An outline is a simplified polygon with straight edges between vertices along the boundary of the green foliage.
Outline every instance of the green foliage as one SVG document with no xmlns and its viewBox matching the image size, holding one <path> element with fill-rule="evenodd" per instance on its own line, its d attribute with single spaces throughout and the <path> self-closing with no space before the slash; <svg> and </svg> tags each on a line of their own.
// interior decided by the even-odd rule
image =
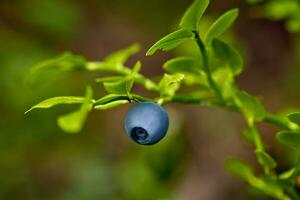
<svg viewBox="0 0 300 200">
<path fill-rule="evenodd" d="M 291 168 L 293 169 L 290 169 L 287 171 L 279 175 L 279 178 L 285 180 L 290 179 L 294 174 L 296 170 L 294 169 L 296 168 Z"/>
<path fill-rule="evenodd" d="M 251 179 L 254 176 L 253 171 L 250 166 L 243 161 L 242 161 L 238 159 L 231 158 L 226 160 L 226 169 L 231 173 L 247 181 Z"/>
<path fill-rule="evenodd" d="M 206 77 L 205 72 L 204 72 L 200 62 L 194 58 L 192 57 L 188 57 L 184 56 L 182 57 L 178 57 L 170 60 L 166 62 L 163 66 L 163 67 L 167 72 L 175 74 L 176 73 L 184 74 L 185 78 L 184 79 L 185 82 L 190 85 L 194 84 L 207 85 Z"/>
<path fill-rule="evenodd" d="M 197 76 L 201 73 L 202 69 L 201 67 L 201 63 L 194 58 L 192 57 L 183 57 L 185 56 L 181 57 L 174 58 L 166 62 L 163 66 L 163 68 L 171 73 L 175 73 L 190 74 L 196 76 Z"/>
<path fill-rule="evenodd" d="M 84 124 L 87 117 L 89 111 L 93 108 L 93 104 L 94 100 L 92 99 L 93 95 L 93 92 L 90 86 L 88 86 L 86 90 L 86 96 L 85 94 L 86 101 L 82 103 L 81 107 L 77 110 L 67 114 L 58 117 L 57 122 L 58 126 L 63 130 L 68 133 L 76 133 L 80 132 Z"/>
<path fill-rule="evenodd" d="M 170 97 L 169 98 L 174 96 L 176 91 L 178 90 L 180 86 L 180 82 L 184 79 L 184 75 L 182 74 L 175 74 L 171 75 L 167 74 L 164 74 L 164 75 L 160 82 L 159 83 L 160 93 L 161 97 L 166 98 Z"/>
<path fill-rule="evenodd" d="M 237 176 L 243 179 L 249 183 L 250 185 L 266 194 L 271 196 L 277 199 L 287 200 L 291 199 L 289 197 L 285 195 L 283 190 L 277 182 L 273 178 L 269 177 L 257 177 L 255 176 L 253 171 L 249 165 L 242 161 L 237 159 L 229 159 L 227 160 L 226 161 L 226 167 L 228 171 Z"/>
<path fill-rule="evenodd" d="M 37 108 L 49 108 L 58 104 L 81 104 L 79 109 L 71 113 L 58 117 L 57 122 L 61 129 L 69 133 L 77 133 L 81 130 L 89 112 L 93 109 L 101 110 L 116 107 L 133 101 L 140 102 L 145 102 L 149 101 L 164 104 L 176 102 L 183 103 L 192 103 L 205 106 L 217 107 L 241 113 L 246 121 L 247 129 L 244 134 L 247 140 L 255 146 L 255 154 L 263 172 L 257 175 L 247 163 L 237 159 L 230 159 L 226 161 L 226 168 L 232 173 L 243 179 L 253 187 L 274 198 L 283 200 L 294 199 L 300 199 L 300 195 L 295 192 L 292 182 L 300 172 L 300 166 L 292 166 L 291 169 L 282 174 L 276 172 L 277 161 L 269 155 L 265 149 L 265 145 L 256 126 L 256 122 L 266 122 L 284 129 L 277 134 L 278 141 L 290 147 L 300 148 L 300 133 L 298 129 L 300 122 L 300 113 L 294 113 L 287 116 L 290 121 L 284 120 L 279 116 L 268 113 L 259 99 L 240 89 L 234 79 L 243 71 L 243 60 L 238 51 L 220 38 L 224 32 L 228 30 L 238 16 L 238 9 L 229 10 L 218 18 L 206 31 L 198 29 L 198 24 L 208 5 L 209 0 L 195 0 L 185 13 L 179 25 L 181 28 L 165 36 L 150 47 L 146 54 L 147 56 L 152 55 L 158 50 L 170 51 L 188 39 L 196 44 L 200 51 L 200 55 L 196 57 L 189 57 L 185 55 L 168 60 L 162 67 L 168 72 L 154 80 L 146 77 L 140 73 L 141 65 L 139 61 L 131 68 L 126 66 L 127 59 L 139 51 L 140 47 L 136 44 L 111 54 L 100 61 L 89 61 L 80 56 L 66 53 L 56 58 L 42 62 L 32 69 L 31 76 L 38 76 L 40 72 L 49 69 L 68 71 L 78 70 L 92 72 L 109 72 L 103 76 L 96 78 L 96 82 L 102 83 L 107 94 L 95 101 L 92 96 L 92 90 L 88 87 L 85 97 L 56 97 L 48 99 L 30 108 L 26 113 Z M 135 190 L 142 184 L 149 183 L 155 185 L 157 180 L 152 177 L 147 169 L 137 165 L 130 173 L 134 174 L 143 175 L 145 179 L 139 181 L 134 185 L 127 185 L 128 192 L 133 198 L 138 198 L 140 194 Z M 149 98 L 134 93 L 134 84 L 140 84 L 147 90 L 153 91 L 156 96 Z M 181 86 L 196 86 L 188 89 L 186 94 L 181 91 Z M 128 174 L 121 178 L 128 180 Z M 281 17 L 287 16 L 284 12 Z M 183 81 L 186 85 L 180 85 Z"/>
<path fill-rule="evenodd" d="M 183 16 L 180 23 L 180 27 L 189 29 L 198 31 L 196 30 L 198 30 L 199 19 L 200 20 L 207 7 L 209 3 L 209 0 L 195 0 L 187 10 Z"/>
<path fill-rule="evenodd" d="M 257 153 L 256 154 L 258 158 L 259 163 L 263 166 L 269 168 L 275 168 L 277 165 L 276 161 L 268 154 L 266 152 L 259 150 L 255 152 Z"/>
<path fill-rule="evenodd" d="M 103 110 L 119 106 L 123 104 L 129 103 L 128 102 L 128 100 L 114 100 L 116 101 L 108 102 L 110 103 L 96 105 L 94 108 L 96 109 Z"/>
<path fill-rule="evenodd" d="M 292 113 L 287 116 L 288 119 L 292 122 L 298 125 L 299 127 L 300 123 L 300 113 L 298 112 L 296 113 Z"/>
<path fill-rule="evenodd" d="M 214 52 L 215 56 L 215 58 L 219 59 L 223 66 L 224 66 L 228 65 L 231 69 L 233 74 L 236 75 L 240 74 L 242 72 L 243 68 L 243 62 L 242 58 L 236 50 L 228 44 L 220 40 L 216 39 L 214 39 L 212 43 L 212 48 Z"/>
<path fill-rule="evenodd" d="M 108 93 L 123 94 L 125 94 L 124 93 L 129 95 L 134 83 L 135 78 L 141 67 L 141 63 L 139 62 L 137 62 L 132 71 L 126 76 L 119 79 L 114 80 L 110 79 L 110 81 L 107 80 L 103 82 L 103 85 L 105 89 Z"/>
<path fill-rule="evenodd" d="M 222 66 L 224 67 L 219 67 L 214 70 L 212 74 L 212 78 L 213 78 L 216 84 L 220 90 L 221 95 L 222 93 L 222 98 L 229 100 L 231 99 L 235 92 L 234 83 L 233 74 L 230 68 L 226 67 Z"/>
<path fill-rule="evenodd" d="M 276 136 L 277 140 L 286 145 L 290 147 L 291 147 L 295 148 L 300 149 L 300 133 L 295 131 L 283 131 L 279 132 Z"/>
<path fill-rule="evenodd" d="M 47 99 L 33 106 L 28 110 L 24 113 L 27 113 L 33 110 L 34 109 L 41 108 L 45 109 L 46 108 L 50 108 L 56 105 L 61 104 L 78 104 L 83 103 L 87 101 L 93 102 L 88 99 L 84 97 L 66 96 L 61 96 L 59 97 L 55 97 Z"/>
<path fill-rule="evenodd" d="M 176 47 L 183 42 L 188 39 L 190 39 L 193 37 L 193 33 L 188 29 L 180 29 L 164 37 L 157 42 L 147 51 L 146 55 L 148 56 L 152 55 L 159 49 L 161 49 L 165 51 L 168 51 Z"/>
<path fill-rule="evenodd" d="M 111 54 L 104 59 L 105 64 L 106 63 L 110 63 L 113 66 L 119 67 L 119 66 L 123 67 L 125 63 L 130 57 L 140 51 L 140 45 L 138 44 L 134 44 L 124 49 L 117 51 L 116 52 Z"/>
<path fill-rule="evenodd" d="M 247 120 L 248 124 L 253 124 L 254 121 L 260 121 L 264 119 L 266 112 L 263 106 L 260 101 L 256 98 L 250 95 L 245 92 L 238 91 L 236 94 L 236 100 L 235 98 L 236 103 L 241 111 L 244 115 Z"/>
<path fill-rule="evenodd" d="M 34 83 L 39 76 L 41 76 L 41 73 L 46 72 L 48 72 L 48 70 L 63 71 L 83 70 L 85 68 L 86 60 L 84 57 L 75 55 L 69 52 L 66 52 L 61 55 L 54 58 L 43 61 L 39 63 L 32 67 L 27 79 L 29 83 Z"/>
<path fill-rule="evenodd" d="M 233 9 L 228 11 L 219 17 L 211 26 L 208 30 L 205 35 L 205 44 L 209 45 L 213 40 L 214 39 L 220 37 L 233 23 L 236 19 L 238 15 L 238 9 Z"/>
</svg>

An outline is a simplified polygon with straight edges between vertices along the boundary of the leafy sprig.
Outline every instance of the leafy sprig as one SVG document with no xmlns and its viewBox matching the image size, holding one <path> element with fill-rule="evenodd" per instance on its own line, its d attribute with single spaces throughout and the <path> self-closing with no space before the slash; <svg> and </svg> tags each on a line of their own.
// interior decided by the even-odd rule
<svg viewBox="0 0 300 200">
<path fill-rule="evenodd" d="M 36 108 L 48 108 L 60 104 L 82 104 L 76 111 L 59 117 L 57 121 L 59 126 L 66 132 L 75 133 L 80 131 L 88 113 L 93 109 L 108 109 L 134 101 L 138 102 L 151 101 L 161 104 L 174 103 L 197 104 L 205 106 L 216 107 L 241 113 L 247 123 L 247 129 L 243 134 L 255 148 L 254 153 L 257 157 L 257 161 L 263 170 L 263 174 L 256 174 L 249 165 L 242 161 L 231 158 L 226 161 L 226 166 L 229 171 L 245 180 L 253 187 L 272 197 L 283 200 L 294 199 L 300 199 L 300 197 L 295 190 L 295 179 L 300 173 L 300 162 L 289 170 L 281 174 L 276 173 L 277 162 L 267 152 L 256 124 L 262 122 L 272 124 L 282 129 L 276 137 L 279 142 L 293 148 L 300 149 L 300 113 L 294 113 L 288 116 L 288 119 L 267 112 L 260 100 L 239 88 L 235 81 L 235 77 L 243 71 L 243 60 L 235 48 L 221 39 L 222 34 L 228 30 L 238 16 L 238 9 L 229 10 L 218 18 L 204 34 L 204 39 L 200 35 L 198 24 L 209 3 L 209 0 L 195 0 L 182 17 L 178 29 L 159 40 L 147 51 L 146 56 L 154 55 L 158 50 L 170 51 L 187 40 L 193 40 L 200 50 L 198 58 L 184 56 L 173 58 L 165 63 L 163 67 L 168 73 L 164 74 L 158 82 L 146 77 L 140 73 L 141 64 L 138 60 L 132 68 L 125 66 L 127 59 L 139 50 L 139 46 L 135 44 L 125 49 L 116 52 L 108 56 L 101 61 L 88 61 L 82 57 L 68 53 L 53 59 L 42 62 L 33 68 L 29 78 L 30 82 L 34 82 L 39 73 L 46 70 L 58 70 L 67 71 L 82 70 L 92 72 L 108 72 L 113 75 L 96 78 L 96 82 L 101 83 L 108 94 L 100 99 L 93 99 L 91 87 L 87 87 L 86 95 L 82 97 L 54 97 L 41 102 L 29 109 L 26 113 Z M 145 97 L 132 92 L 134 84 L 140 84 L 147 90 L 152 91 L 157 94 L 154 98 Z M 195 85 L 196 90 L 188 94 L 179 92 L 182 85 L 187 86 Z"/>
</svg>

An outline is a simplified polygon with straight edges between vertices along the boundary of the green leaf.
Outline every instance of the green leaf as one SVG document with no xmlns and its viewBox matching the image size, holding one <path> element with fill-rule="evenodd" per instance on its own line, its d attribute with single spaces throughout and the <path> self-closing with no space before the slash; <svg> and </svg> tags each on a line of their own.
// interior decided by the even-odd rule
<svg viewBox="0 0 300 200">
<path fill-rule="evenodd" d="M 237 91 L 236 93 L 235 102 L 246 118 L 249 125 L 253 124 L 254 121 L 259 121 L 263 120 L 266 114 L 266 112 L 261 102 L 256 98 L 243 91 Z"/>
<path fill-rule="evenodd" d="M 276 198 L 286 200 L 290 200 L 290 198 L 286 196 L 281 188 L 277 182 L 273 179 L 269 177 L 261 177 L 259 178 L 255 177 L 253 172 L 250 166 L 243 161 L 236 159 L 227 159 L 226 162 L 226 169 L 233 174 L 245 180 L 252 186 L 260 190 L 266 194 Z"/>
<path fill-rule="evenodd" d="M 59 97 L 55 97 L 47 99 L 35 105 L 25 112 L 25 114 L 34 109 L 41 108 L 41 109 L 48 108 L 52 107 L 59 104 L 78 104 L 83 103 L 87 101 L 89 102 L 90 100 L 84 97 L 68 96 L 61 96 Z"/>
<path fill-rule="evenodd" d="M 121 100 L 125 100 L 129 101 L 129 99 L 127 95 L 128 94 L 109 94 L 95 101 L 94 106 L 106 104 L 114 101 Z"/>
<path fill-rule="evenodd" d="M 126 92 L 129 94 L 132 88 L 136 77 L 141 68 L 141 62 L 139 61 L 137 61 L 133 68 L 131 72 L 126 78 L 127 79 L 126 86 Z"/>
<path fill-rule="evenodd" d="M 31 73 L 33 74 L 41 70 L 48 69 L 62 70 L 66 70 L 83 69 L 86 62 L 85 58 L 81 56 L 75 55 L 69 52 L 66 52 L 54 58 L 45 60 L 37 64 L 31 68 Z"/>
<path fill-rule="evenodd" d="M 131 94 L 132 99 L 137 102 L 156 102 L 154 100 L 146 97 L 141 96 L 137 94 Z"/>
<path fill-rule="evenodd" d="M 190 57 L 178 57 L 170 60 L 166 62 L 163 66 L 164 69 L 168 72 L 173 74 L 178 73 L 184 74 L 185 76 L 185 80 L 184 78 L 185 83 L 192 85 L 194 84 L 198 84 L 207 86 L 207 80 L 206 75 L 201 66 L 200 62 L 194 58 Z"/>
<path fill-rule="evenodd" d="M 124 76 L 110 76 L 106 77 L 101 77 L 96 79 L 96 82 L 113 82 L 118 81 L 125 78 Z"/>
<path fill-rule="evenodd" d="M 245 162 L 238 159 L 233 158 L 229 158 L 228 160 L 227 158 L 225 165 L 226 165 L 226 169 L 231 173 L 247 181 L 251 179 L 254 175 L 253 176 L 253 172 L 250 166 L 246 163 Z"/>
<path fill-rule="evenodd" d="M 130 73 L 130 69 L 124 67 L 125 62 L 129 59 L 128 58 L 135 54 L 140 50 L 140 46 L 137 44 L 133 44 L 133 45 L 115 52 L 107 56 L 104 60 L 105 61 L 97 62 L 88 62 L 86 65 L 86 70 L 91 71 L 103 71 L 105 72 Z"/>
<path fill-rule="evenodd" d="M 285 26 L 288 31 L 292 33 L 296 33 L 300 31 L 300 8 L 299 6 L 297 13 L 293 14 L 293 16 L 286 21 Z"/>
<path fill-rule="evenodd" d="M 206 33 L 205 36 L 205 44 L 210 44 L 214 38 L 217 38 L 223 34 L 233 23 L 237 17 L 238 15 L 238 9 L 233 9 L 228 11 L 222 15 L 214 22 Z"/>
<path fill-rule="evenodd" d="M 156 51 L 160 49 L 166 51 L 170 50 L 176 47 L 183 42 L 188 39 L 189 39 L 193 38 L 193 34 L 191 30 L 185 29 L 180 29 L 164 37 L 157 42 L 147 51 L 146 56 L 148 56 L 153 55 Z"/>
<path fill-rule="evenodd" d="M 295 131 L 283 131 L 279 132 L 276 136 L 277 140 L 282 143 L 290 147 L 291 147 L 295 148 L 300 149 L 300 133 Z"/>
<path fill-rule="evenodd" d="M 280 174 L 279 177 L 280 179 L 285 180 L 289 179 L 293 177 L 296 171 L 296 169 L 294 168 L 292 168 Z"/>
<path fill-rule="evenodd" d="M 253 129 L 245 129 L 242 133 L 242 134 L 247 141 L 254 144 L 254 134 L 256 133 L 253 133 Z"/>
<path fill-rule="evenodd" d="M 180 27 L 189 29 L 194 30 L 198 30 L 198 23 L 206 9 L 209 3 L 209 0 L 195 0 L 189 7 L 184 14 L 182 18 L 180 23 Z"/>
<path fill-rule="evenodd" d="M 96 109 L 103 110 L 119 106 L 120 105 L 121 105 L 125 104 L 129 102 L 128 100 L 115 100 L 117 101 L 113 101 L 105 104 L 100 104 L 93 107 Z"/>
<path fill-rule="evenodd" d="M 212 47 L 216 58 L 217 58 L 221 61 L 222 65 L 223 66 L 224 66 L 228 65 L 231 69 L 233 74 L 236 75 L 240 74 L 242 72 L 243 68 L 243 60 L 239 53 L 232 47 L 228 44 L 220 40 L 216 39 L 214 39 L 212 43 Z"/>
<path fill-rule="evenodd" d="M 87 63 L 85 69 L 88 71 L 106 72 L 111 72 L 120 74 L 126 74 L 130 72 L 130 69 L 129 69 L 125 67 L 121 64 L 118 64 L 101 61 L 92 61 Z"/>
<path fill-rule="evenodd" d="M 287 196 L 286 196 L 283 190 L 281 185 L 279 185 L 278 180 L 270 176 L 264 176 L 262 177 L 256 178 L 256 177 L 249 181 L 250 185 L 260 190 L 266 194 L 271 196 L 277 199 L 284 200 L 292 200 Z"/>
<path fill-rule="evenodd" d="M 129 74 L 125 77 L 121 79 L 115 78 L 117 79 L 110 79 L 116 81 L 107 81 L 103 82 L 103 85 L 106 91 L 110 93 L 123 94 L 129 94 L 133 86 L 133 85 L 135 78 L 141 67 L 141 63 L 138 61 L 133 68 Z"/>
<path fill-rule="evenodd" d="M 266 4 L 265 3 L 264 9 L 265 13 L 264 14 L 269 18 L 273 20 L 279 20 L 287 18 L 289 18 L 295 13 L 299 13 L 299 3 L 298 1 L 288 0 L 284 0 L 282 1 L 271 1 Z"/>
<path fill-rule="evenodd" d="M 277 165 L 276 161 L 268 154 L 266 152 L 258 150 L 258 151 L 255 152 L 258 158 L 259 163 L 263 166 L 266 167 L 271 168 L 275 168 Z"/>
<path fill-rule="evenodd" d="M 86 62 L 85 58 L 81 56 L 75 55 L 69 52 L 67 52 L 63 53 L 63 54 L 51 59 L 45 60 L 39 63 L 32 67 L 27 79 L 32 84 L 41 73 L 42 72 L 48 70 L 55 70 L 68 71 L 84 69 L 86 64 Z"/>
<path fill-rule="evenodd" d="M 127 93 L 127 85 L 129 84 L 128 81 L 129 80 L 123 79 L 120 80 L 111 82 L 104 82 L 103 84 L 104 88 L 108 93 L 112 93 L 121 94 Z"/>
<path fill-rule="evenodd" d="M 89 85 L 86 90 L 86 94 L 85 96 L 88 101 L 85 101 L 78 110 L 75 111 L 58 117 L 57 122 L 58 126 L 64 131 L 68 133 L 76 133 L 80 132 L 86 120 L 88 113 L 92 108 L 93 107 L 92 98 L 93 93 L 91 88 Z"/>
<path fill-rule="evenodd" d="M 163 68 L 169 72 L 173 73 L 192 74 L 196 76 L 198 76 L 202 70 L 201 63 L 197 60 L 195 58 L 189 57 L 185 57 L 185 56 L 183 57 L 177 57 L 170 60 L 166 62 L 163 66 Z"/>
<path fill-rule="evenodd" d="M 218 86 L 219 87 L 222 94 L 223 98 L 230 100 L 234 94 L 235 91 L 233 85 L 234 85 L 233 74 L 230 68 L 218 68 L 213 71 L 212 76 Z"/>
<path fill-rule="evenodd" d="M 113 102 L 118 101 L 122 102 L 122 100 L 127 100 L 125 101 L 130 102 L 130 100 L 127 94 L 109 94 L 95 101 L 94 106 L 96 106 L 101 108 L 106 106 L 103 105 L 108 104 L 109 104 Z M 154 100 L 135 94 L 131 94 L 130 97 L 131 95 L 132 100 L 134 100 L 138 102 L 150 102 Z"/>
<path fill-rule="evenodd" d="M 290 200 L 290 198 L 285 195 L 282 189 L 278 183 L 273 179 L 269 177 L 261 177 L 259 178 L 255 177 L 253 172 L 249 165 L 242 161 L 237 159 L 227 159 L 226 162 L 226 169 L 233 174 L 245 180 L 252 186 L 260 190 L 266 194 L 276 198 L 286 200 Z"/>
<path fill-rule="evenodd" d="M 128 47 L 115 52 L 111 54 L 104 59 L 104 62 L 112 64 L 117 66 L 119 65 L 123 65 L 128 59 L 128 58 L 137 53 L 140 49 L 140 45 L 138 44 L 134 44 Z"/>
<path fill-rule="evenodd" d="M 173 75 L 168 74 L 164 74 L 164 75 L 160 82 L 159 83 L 160 92 L 161 96 L 167 97 L 171 97 L 174 96 L 175 92 L 179 89 L 180 85 L 180 82 L 184 79 L 184 75 L 182 74 L 171 74 Z"/>
<path fill-rule="evenodd" d="M 76 133 L 80 132 L 84 124 L 84 121 L 85 117 L 81 111 L 82 110 L 76 110 L 76 111 L 63 115 L 57 118 L 57 124 L 64 132 L 69 133 Z"/>
<path fill-rule="evenodd" d="M 287 116 L 288 119 L 292 122 L 298 125 L 299 127 L 300 125 L 300 112 L 296 112 L 298 113 L 292 113 Z"/>
</svg>

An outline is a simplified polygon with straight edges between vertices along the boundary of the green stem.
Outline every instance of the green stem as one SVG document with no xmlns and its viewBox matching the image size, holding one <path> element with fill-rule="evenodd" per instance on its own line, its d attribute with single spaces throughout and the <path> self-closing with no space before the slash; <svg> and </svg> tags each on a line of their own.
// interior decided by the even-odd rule
<svg viewBox="0 0 300 200">
<path fill-rule="evenodd" d="M 280 128 L 287 130 L 293 130 L 297 128 L 298 127 L 293 126 L 293 124 L 288 121 L 285 120 L 275 115 L 268 113 L 263 120 L 264 122 L 275 125 Z"/>
<path fill-rule="evenodd" d="M 241 112 L 235 106 L 229 107 L 225 107 L 221 105 L 220 106 L 220 102 L 212 103 L 211 100 L 198 98 L 194 97 L 189 97 L 187 96 L 175 95 L 170 102 L 164 102 L 167 103 L 179 103 L 192 104 L 207 105 L 217 107 L 227 108 L 227 110 L 235 112 Z M 293 124 L 273 114 L 269 113 L 268 112 L 263 120 L 263 122 L 267 123 L 286 130 L 294 130 L 298 128 L 293 125 Z"/>
<path fill-rule="evenodd" d="M 135 80 L 137 83 L 142 84 L 145 88 L 149 90 L 158 92 L 160 91 L 159 87 L 156 83 L 142 75 L 143 74 L 137 74 Z"/>
<path fill-rule="evenodd" d="M 221 92 L 219 88 L 213 79 L 212 74 L 210 70 L 208 61 L 207 52 L 204 44 L 201 39 L 199 34 L 198 31 L 193 31 L 195 39 L 196 42 L 199 48 L 202 59 L 203 65 L 203 67 L 205 71 L 207 76 L 207 80 L 212 89 L 214 90 L 216 94 L 223 103 L 223 97 Z"/>
<path fill-rule="evenodd" d="M 254 124 L 252 125 L 249 126 L 249 127 L 252 133 L 255 147 L 256 147 L 256 151 L 264 151 L 264 148 L 262 140 L 260 134 L 259 134 L 257 129 Z"/>
</svg>

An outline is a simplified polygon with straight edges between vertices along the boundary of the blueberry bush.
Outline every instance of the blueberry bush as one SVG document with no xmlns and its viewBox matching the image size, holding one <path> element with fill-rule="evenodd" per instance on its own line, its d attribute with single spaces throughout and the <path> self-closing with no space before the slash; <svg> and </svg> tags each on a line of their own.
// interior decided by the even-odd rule
<svg viewBox="0 0 300 200">
<path fill-rule="evenodd" d="M 181 44 L 191 40 L 198 48 L 198 56 L 184 55 L 170 59 L 163 66 L 165 73 L 159 78 L 149 78 L 140 73 L 142 64 L 139 60 L 132 67 L 126 66 L 126 61 L 141 49 L 137 43 L 127 48 L 115 52 L 99 61 L 90 61 L 79 55 L 67 52 L 57 57 L 42 62 L 33 67 L 27 79 L 29 83 L 35 82 L 41 74 L 49 70 L 70 72 L 75 71 L 85 71 L 92 72 L 98 75 L 102 73 L 95 81 L 103 86 L 108 95 L 95 100 L 91 86 L 86 86 L 85 96 L 60 96 L 47 99 L 31 107 L 26 113 L 35 109 L 41 109 L 50 108 L 59 104 L 78 104 L 79 108 L 71 113 L 67 113 L 57 118 L 57 125 L 67 133 L 76 133 L 80 132 L 90 111 L 95 110 L 104 110 L 130 103 L 137 104 L 128 114 L 125 121 L 125 128 L 129 136 L 139 144 L 154 144 L 166 135 L 168 124 L 168 116 L 161 106 L 172 103 L 195 104 L 201 106 L 214 107 L 240 113 L 245 120 L 247 126 L 242 133 L 246 140 L 253 145 L 253 151 L 262 170 L 257 171 L 244 161 L 234 158 L 229 158 L 225 164 L 228 171 L 244 180 L 252 187 L 275 199 L 287 200 L 292 199 L 300 199 L 300 196 L 296 188 L 296 181 L 300 173 L 300 161 L 289 169 L 279 173 L 276 168 L 277 162 L 266 150 L 266 146 L 257 127 L 258 123 L 265 122 L 281 129 L 276 135 L 277 141 L 283 145 L 296 149 L 300 149 L 300 113 L 291 113 L 285 117 L 268 112 L 265 108 L 260 99 L 240 89 L 235 80 L 237 76 L 242 73 L 244 64 L 243 59 L 238 50 L 221 37 L 231 26 L 237 18 L 239 13 L 238 9 L 231 9 L 220 16 L 205 30 L 199 28 L 199 22 L 209 4 L 209 0 L 195 0 L 188 8 L 181 19 L 177 30 L 165 36 L 150 47 L 145 56 L 153 56 L 158 50 L 169 51 Z M 132 89 L 135 84 L 140 85 L 146 89 L 157 94 L 154 98 L 134 93 Z M 290 15 L 297 17 L 299 12 L 294 11 L 294 7 L 290 6 L 293 10 L 292 14 L 281 13 L 281 16 L 274 17 L 279 18 Z M 297 30 L 297 25 L 291 21 L 286 22 L 290 30 Z M 282 9 L 276 6 L 277 1 L 267 5 L 266 9 Z M 288 1 L 284 4 L 293 4 L 293 1 Z M 183 88 L 190 88 L 190 90 L 183 90 Z"/>
</svg>

